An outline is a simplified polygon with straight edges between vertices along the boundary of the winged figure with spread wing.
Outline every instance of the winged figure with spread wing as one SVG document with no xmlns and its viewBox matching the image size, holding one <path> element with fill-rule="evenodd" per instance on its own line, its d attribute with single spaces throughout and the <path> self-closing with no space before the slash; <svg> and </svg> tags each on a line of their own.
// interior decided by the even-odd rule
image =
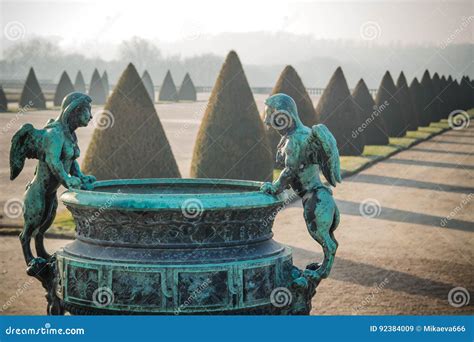
<svg viewBox="0 0 474 342">
<path fill-rule="evenodd" d="M 24 255 L 28 268 L 28 274 L 33 275 L 40 271 L 50 257 L 44 247 L 43 236 L 54 220 L 58 203 L 56 193 L 61 184 L 67 188 L 90 188 L 96 177 L 84 175 L 81 171 L 77 159 L 80 153 L 75 132 L 76 128 L 87 126 L 92 118 L 91 112 L 91 98 L 84 94 L 76 92 L 67 95 L 63 100 L 60 116 L 55 120 L 51 119 L 43 129 L 36 129 L 30 124 L 25 124 L 16 132 L 11 141 L 10 160 L 10 179 L 14 180 L 21 172 L 27 158 L 38 160 L 33 180 L 28 183 L 24 198 L 24 227 L 20 237 Z M 35 234 L 35 245 L 38 258 L 34 258 L 30 245 L 31 238 Z"/>
<path fill-rule="evenodd" d="M 334 232 L 339 223 L 340 215 L 332 195 L 331 188 L 323 184 L 319 176 L 320 170 L 330 185 L 335 187 L 337 183 L 341 182 L 339 154 L 335 138 L 324 124 L 315 125 L 311 128 L 304 125 L 299 118 L 295 101 L 288 95 L 279 93 L 269 97 L 265 102 L 265 124 L 275 129 L 281 136 L 276 157 L 277 164 L 283 167 L 278 179 L 272 183 L 263 183 L 261 190 L 270 194 L 276 195 L 290 187 L 302 198 L 304 210 L 304 216 L 309 233 L 323 247 L 324 257 L 322 264 L 315 263 L 308 265 L 303 273 L 295 277 L 295 282 L 299 285 L 305 286 L 308 280 L 314 283 L 328 276 L 333 264 L 338 244 L 334 236 Z"/>
</svg>

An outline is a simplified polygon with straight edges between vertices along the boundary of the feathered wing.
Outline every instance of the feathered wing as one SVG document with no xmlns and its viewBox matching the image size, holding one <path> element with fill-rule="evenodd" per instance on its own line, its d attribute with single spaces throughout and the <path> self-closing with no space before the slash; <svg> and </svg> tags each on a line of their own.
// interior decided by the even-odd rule
<svg viewBox="0 0 474 342">
<path fill-rule="evenodd" d="M 14 180 L 19 175 L 23 168 L 26 158 L 40 159 L 41 152 L 40 148 L 41 132 L 33 127 L 31 124 L 25 124 L 15 133 L 11 140 L 10 159 L 10 180 Z"/>
<path fill-rule="evenodd" d="M 334 187 L 341 182 L 339 151 L 338 151 L 336 139 L 326 126 L 322 124 L 312 126 L 311 142 L 313 153 L 317 159 L 316 161 L 319 165 L 323 174 L 329 183 Z"/>
</svg>

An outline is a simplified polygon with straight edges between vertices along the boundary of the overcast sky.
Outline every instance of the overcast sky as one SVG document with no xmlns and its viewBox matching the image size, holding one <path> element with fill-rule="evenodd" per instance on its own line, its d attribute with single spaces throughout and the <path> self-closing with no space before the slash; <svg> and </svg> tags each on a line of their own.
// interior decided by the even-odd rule
<svg viewBox="0 0 474 342">
<path fill-rule="evenodd" d="M 304 1 L 278 0 L 237 0 L 233 1 L 189 0 L 147 1 L 138 0 L 48 1 L 0 0 L 2 39 L 3 48 L 15 42 L 8 30 L 18 29 L 24 39 L 38 35 L 57 39 L 62 47 L 70 49 L 79 49 L 107 59 L 113 58 L 116 52 L 112 46 L 135 35 L 162 43 L 165 53 L 180 53 L 187 55 L 204 53 L 210 47 L 198 42 L 218 33 L 263 31 L 276 33 L 281 31 L 297 34 L 308 34 L 318 39 L 335 39 L 368 40 L 377 44 L 396 42 L 404 44 L 439 44 L 449 39 L 451 43 L 473 42 L 474 18 L 474 1 Z M 193 41 L 192 48 L 185 51 L 175 51 L 173 42 Z"/>
</svg>

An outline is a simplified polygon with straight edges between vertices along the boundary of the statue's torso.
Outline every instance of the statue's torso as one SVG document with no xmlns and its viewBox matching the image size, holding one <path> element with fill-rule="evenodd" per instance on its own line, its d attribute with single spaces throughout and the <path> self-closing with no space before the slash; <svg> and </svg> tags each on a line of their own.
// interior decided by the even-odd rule
<svg viewBox="0 0 474 342">
<path fill-rule="evenodd" d="M 320 179 L 319 172 L 320 172 L 319 167 L 309 156 L 310 155 L 308 139 L 310 135 L 310 130 L 302 131 L 304 132 L 288 135 L 281 143 L 277 153 L 277 158 L 285 163 L 285 159 L 293 165 L 284 165 L 296 171 L 295 176 L 290 183 L 291 186 L 298 194 L 303 195 L 307 192 L 323 185 Z M 289 153 L 293 158 L 288 161 L 286 157 Z"/>
</svg>

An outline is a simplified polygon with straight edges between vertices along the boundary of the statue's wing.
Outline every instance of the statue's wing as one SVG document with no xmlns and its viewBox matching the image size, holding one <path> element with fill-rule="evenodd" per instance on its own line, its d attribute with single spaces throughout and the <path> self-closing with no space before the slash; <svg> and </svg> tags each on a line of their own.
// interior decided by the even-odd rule
<svg viewBox="0 0 474 342">
<path fill-rule="evenodd" d="M 339 151 L 338 151 L 336 139 L 326 126 L 322 124 L 312 126 L 311 141 L 312 149 L 316 157 L 316 161 L 319 165 L 325 177 L 330 184 L 335 187 L 337 183 L 341 182 Z M 314 151 L 315 148 L 318 151 Z"/>
<path fill-rule="evenodd" d="M 15 133 L 11 140 L 10 159 L 10 180 L 14 180 L 21 172 L 24 166 L 25 161 L 27 158 L 40 159 L 41 152 L 40 149 L 40 143 L 41 135 L 40 131 L 35 129 L 31 124 L 25 124 Z"/>
</svg>

